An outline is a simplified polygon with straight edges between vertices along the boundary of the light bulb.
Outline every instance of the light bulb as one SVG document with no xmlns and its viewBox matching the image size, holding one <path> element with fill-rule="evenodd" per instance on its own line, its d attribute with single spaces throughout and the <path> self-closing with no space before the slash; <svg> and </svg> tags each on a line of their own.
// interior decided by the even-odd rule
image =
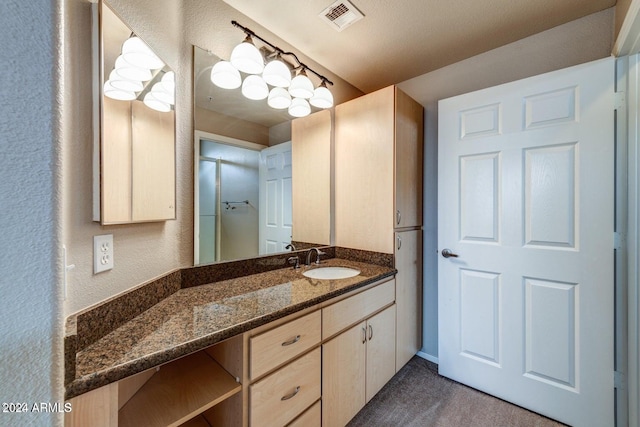
<svg viewBox="0 0 640 427">
<path fill-rule="evenodd" d="M 291 104 L 292 100 L 290 95 L 286 89 L 281 87 L 274 87 L 270 92 L 268 98 L 268 105 L 275 109 L 283 109 L 288 108 Z"/>
<path fill-rule="evenodd" d="M 297 117 L 303 117 L 309 115 L 311 110 L 310 106 L 307 100 L 302 98 L 294 98 L 287 112 L 292 116 Z"/>
<path fill-rule="evenodd" d="M 162 112 L 168 112 L 171 110 L 171 106 L 167 103 L 163 102 L 155 97 L 151 91 L 144 96 L 143 102 L 146 106 L 154 110 Z"/>
<path fill-rule="evenodd" d="M 242 94 L 247 98 L 253 100 L 261 100 L 267 98 L 269 91 L 267 85 L 260 75 L 250 75 L 245 78 L 242 84 Z"/>
<path fill-rule="evenodd" d="M 291 83 L 291 71 L 284 62 L 278 59 L 274 59 L 266 65 L 262 74 L 263 78 L 267 84 L 277 87 L 288 87 Z"/>
<path fill-rule="evenodd" d="M 152 76 L 151 71 L 146 68 L 142 68 L 134 66 L 125 61 L 122 55 L 119 55 L 115 62 L 115 70 L 118 75 L 126 79 L 133 80 L 142 81 L 146 81 L 151 80 Z"/>
<path fill-rule="evenodd" d="M 142 68 L 153 69 L 158 69 L 164 67 L 164 62 L 150 49 L 146 43 L 136 36 L 132 36 L 123 43 L 122 50 L 122 55 L 125 61 L 134 66 Z"/>
<path fill-rule="evenodd" d="M 116 89 L 131 92 L 141 92 L 144 86 L 141 81 L 132 80 L 126 79 L 120 76 L 114 68 L 109 76 L 109 81 L 111 85 Z"/>
<path fill-rule="evenodd" d="M 306 75 L 304 68 L 297 76 L 293 78 L 289 87 L 289 92 L 292 97 L 299 98 L 303 98 L 308 99 L 312 97 L 314 93 L 314 89 L 313 84 L 310 79 Z"/>
<path fill-rule="evenodd" d="M 211 76 L 211 81 L 218 87 L 226 89 L 237 89 L 242 83 L 241 76 L 238 70 L 228 61 L 220 61 L 212 67 Z"/>
<path fill-rule="evenodd" d="M 309 100 L 310 104 L 318 108 L 322 108 L 324 109 L 332 107 L 334 102 L 332 94 L 325 85 L 323 81 L 322 85 L 315 89 L 313 97 Z"/>
<path fill-rule="evenodd" d="M 173 92 L 169 93 L 170 92 L 165 91 L 162 85 L 162 82 L 158 82 L 153 85 L 151 92 L 156 99 L 171 105 L 175 103 Z"/>
<path fill-rule="evenodd" d="M 260 52 L 252 42 L 250 37 L 248 35 L 245 40 L 234 48 L 231 54 L 230 61 L 233 66 L 238 70 L 250 74 L 260 74 L 264 68 L 264 60 Z"/>
<path fill-rule="evenodd" d="M 130 101 L 136 99 L 136 95 L 134 92 L 126 91 L 121 90 L 113 87 L 110 81 L 106 81 L 103 87 L 103 94 L 108 97 L 113 99 L 118 100 Z"/>
<path fill-rule="evenodd" d="M 172 71 L 168 71 L 162 76 L 161 81 L 160 83 L 164 91 L 165 91 L 172 94 L 175 93 L 175 73 Z"/>
</svg>

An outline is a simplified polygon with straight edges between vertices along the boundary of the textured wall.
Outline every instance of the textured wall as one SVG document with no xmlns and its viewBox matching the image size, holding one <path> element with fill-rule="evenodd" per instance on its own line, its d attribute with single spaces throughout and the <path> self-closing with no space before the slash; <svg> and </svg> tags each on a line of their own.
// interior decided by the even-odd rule
<svg viewBox="0 0 640 427">
<path fill-rule="evenodd" d="M 61 294 L 57 285 L 57 259 L 59 254 L 57 214 L 58 167 L 57 163 L 58 133 L 58 119 L 56 98 L 57 34 L 57 1 L 37 0 L 26 2 L 19 0 L 4 0 L 0 8 L 0 85 L 2 95 L 0 105 L 0 223 L 0 292 L 0 403 L 25 402 L 31 411 L 33 403 L 62 403 L 61 351 L 62 347 Z M 0 413 L 0 426 L 59 425 L 62 416 L 57 413 Z"/>
<path fill-rule="evenodd" d="M 519 41 L 426 74 L 402 83 L 398 86 L 425 107 L 425 119 L 424 246 L 424 305 L 423 328 L 423 352 L 437 359 L 438 322 L 437 303 L 437 162 L 437 100 L 536 75 L 609 56 L 611 51 L 614 19 L 613 7 Z"/>
</svg>

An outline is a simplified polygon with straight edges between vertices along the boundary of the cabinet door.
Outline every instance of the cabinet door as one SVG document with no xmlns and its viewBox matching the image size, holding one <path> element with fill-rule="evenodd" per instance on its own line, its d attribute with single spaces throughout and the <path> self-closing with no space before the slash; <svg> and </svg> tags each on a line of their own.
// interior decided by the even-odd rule
<svg viewBox="0 0 640 427">
<path fill-rule="evenodd" d="M 395 304 L 367 320 L 366 388 L 366 403 L 392 378 L 395 373 L 395 360 L 396 314 L 396 306 Z"/>
<path fill-rule="evenodd" d="M 302 118 L 298 118 L 292 121 L 291 127 L 292 137 L 292 199 L 293 209 L 292 240 L 320 245 L 330 245 L 330 223 L 331 159 L 331 147 L 332 125 L 331 111 L 323 110 Z"/>
<path fill-rule="evenodd" d="M 403 92 L 396 88 L 395 138 L 395 227 L 399 228 L 421 226 L 422 220 L 423 140 L 423 107 Z"/>
<path fill-rule="evenodd" d="M 394 201 L 394 143 L 394 93 L 395 87 L 391 86 L 337 106 L 335 116 L 335 224 L 336 246 L 393 254 L 393 226 L 395 222 Z"/>
<path fill-rule="evenodd" d="M 365 404 L 366 322 L 361 322 L 326 343 L 322 347 L 323 356 L 322 363 L 322 425 L 326 427 L 344 426 Z"/>
<path fill-rule="evenodd" d="M 398 272 L 396 276 L 396 302 L 397 308 L 396 325 L 397 337 L 396 354 L 396 372 L 401 368 L 420 350 L 422 343 L 422 318 L 421 314 L 422 300 L 422 230 L 411 230 L 396 233 L 395 265 Z"/>
</svg>

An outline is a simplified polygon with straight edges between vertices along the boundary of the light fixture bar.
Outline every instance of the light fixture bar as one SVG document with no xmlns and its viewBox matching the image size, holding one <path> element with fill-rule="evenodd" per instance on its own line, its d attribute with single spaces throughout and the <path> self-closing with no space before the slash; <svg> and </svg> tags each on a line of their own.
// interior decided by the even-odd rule
<svg viewBox="0 0 640 427">
<path fill-rule="evenodd" d="M 274 45 L 258 35 L 255 32 L 248 28 L 243 26 L 233 19 L 231 22 L 232 25 L 241 29 L 249 36 L 256 38 L 273 49 L 281 55 L 292 56 L 298 64 L 296 68 L 301 68 L 310 72 L 317 76 L 321 80 L 330 85 L 333 85 L 333 82 L 326 77 L 320 74 L 305 64 L 301 62 L 295 53 L 291 52 L 287 52 L 277 46 Z"/>
</svg>

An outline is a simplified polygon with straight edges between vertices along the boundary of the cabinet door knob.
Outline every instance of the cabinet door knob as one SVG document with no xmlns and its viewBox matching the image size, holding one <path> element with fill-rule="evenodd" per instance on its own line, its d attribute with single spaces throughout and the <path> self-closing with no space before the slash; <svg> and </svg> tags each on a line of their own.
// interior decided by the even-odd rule
<svg viewBox="0 0 640 427">
<path fill-rule="evenodd" d="M 400 224 L 401 220 L 401 215 L 400 210 L 397 210 L 396 213 L 396 220 L 398 225 Z"/>
<path fill-rule="evenodd" d="M 398 234 L 397 239 L 397 249 L 400 250 L 402 245 L 402 240 L 400 236 Z"/>
<path fill-rule="evenodd" d="M 300 386 L 297 386 L 293 392 L 289 394 L 282 397 L 281 398 L 282 401 L 285 401 L 290 399 L 297 395 L 300 390 Z"/>
<path fill-rule="evenodd" d="M 369 325 L 369 342 L 373 337 L 373 330 L 372 325 Z"/>
<path fill-rule="evenodd" d="M 288 346 L 294 344 L 300 340 L 301 336 L 299 335 L 296 336 L 296 337 L 288 341 L 283 342 L 281 345 L 284 346 Z"/>
<path fill-rule="evenodd" d="M 364 327 L 362 327 L 363 337 L 362 344 L 366 343 L 367 336 L 366 332 L 366 328 Z"/>
</svg>

